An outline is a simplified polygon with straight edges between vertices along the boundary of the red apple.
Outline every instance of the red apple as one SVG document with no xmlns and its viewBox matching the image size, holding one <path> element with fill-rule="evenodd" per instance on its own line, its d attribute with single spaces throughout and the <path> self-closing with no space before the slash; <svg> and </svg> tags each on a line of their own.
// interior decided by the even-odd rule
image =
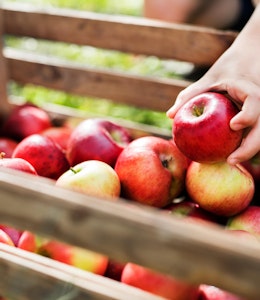
<svg viewBox="0 0 260 300">
<path fill-rule="evenodd" d="M 10 138 L 2 137 L 0 137 L 0 152 L 4 153 L 5 154 L 5 158 L 8 158 L 12 157 L 12 154 L 18 143 L 18 142 Z"/>
<path fill-rule="evenodd" d="M 254 195 L 254 182 L 250 173 L 240 164 L 234 166 L 230 165 L 225 162 L 210 164 L 194 162 L 193 160 L 188 168 L 186 176 L 186 190 L 192 200 L 200 205 L 200 207 L 214 214 L 227 217 L 237 214 L 245 209 L 250 203 Z"/>
<path fill-rule="evenodd" d="M 253 201 L 254 204 L 259 206 L 260 204 L 260 152 L 257 153 L 257 154 L 248 160 L 243 162 L 242 163 L 243 166 L 249 171 L 253 178 L 255 182 L 255 193 Z"/>
<path fill-rule="evenodd" d="M 12 241 L 14 246 L 21 249 L 32 252 L 36 252 L 37 246 L 36 240 L 36 236 L 32 233 L 30 231 L 24 230 L 18 230 L 15 228 L 6 225 L 0 224 L 0 229 L 2 230 L 10 237 Z"/>
<path fill-rule="evenodd" d="M 260 152 L 257 153 L 257 154 L 250 159 L 246 161 L 242 162 L 242 165 L 250 172 L 253 177 L 255 181 L 255 182 L 260 183 Z"/>
<path fill-rule="evenodd" d="M 35 169 L 38 175 L 52 179 L 56 179 L 67 170 L 69 169 L 69 164 L 66 158 L 65 154 L 60 147 L 49 138 L 45 136 L 38 134 L 34 134 L 27 137 L 20 142 L 19 143 L 13 153 L 13 158 L 22 158 L 28 161 Z"/>
<path fill-rule="evenodd" d="M 2 167 L 16 170 L 29 173 L 35 175 L 37 175 L 37 173 L 35 169 L 27 160 L 20 158 L 5 158 L 3 154 L 0 153 L 0 167 Z"/>
<path fill-rule="evenodd" d="M 104 197 L 107 199 L 113 200 L 117 199 L 120 195 L 121 184 L 118 176 L 114 169 L 109 165 L 101 161 L 95 160 L 89 160 L 80 163 L 72 167 L 64 173 L 57 179 L 56 184 L 58 186 L 69 189 L 86 194 L 95 196 Z"/>
<path fill-rule="evenodd" d="M 130 141 L 132 139 L 129 133 L 125 128 L 110 121 L 96 118 L 98 119 L 88 119 L 81 122 L 73 131 L 68 142 L 67 149 L 67 157 L 71 167 L 81 162 L 88 160 L 99 160 L 105 162 L 113 167 L 116 161 L 118 156 L 124 148 Z"/>
<path fill-rule="evenodd" d="M 211 92 L 207 92 L 195 97 L 189 101 L 176 113 L 173 123 L 173 137 L 179 149 L 189 158 L 193 161 L 202 162 L 216 162 L 223 161 L 241 144 L 243 131 L 233 131 L 230 127 L 230 121 L 239 111 L 232 101 L 228 99 L 225 95 Z"/>
<path fill-rule="evenodd" d="M 125 263 L 121 263 L 117 261 L 115 261 L 111 259 L 109 259 L 106 271 L 104 274 L 104 276 L 112 279 L 117 281 L 121 281 L 121 278 L 122 272 L 126 264 Z"/>
<path fill-rule="evenodd" d="M 99 275 L 104 275 L 108 264 L 108 257 L 104 255 L 85 249 L 76 247 L 65 243 L 54 240 L 50 240 L 42 243 L 39 248 L 38 251 L 39 254 L 61 262 Z"/>
<path fill-rule="evenodd" d="M 151 136 L 145 136 L 134 140 L 122 151 L 118 158 L 115 166 L 115 170 L 119 177 L 121 183 L 122 193 L 123 197 L 145 204 L 157 207 L 163 207 L 167 205 L 183 191 L 186 171 L 188 163 L 187 159 L 177 148 L 173 142 L 159 137 Z"/>
<path fill-rule="evenodd" d="M 214 286 L 203 284 L 199 286 L 199 300 L 245 300 L 245 299 L 235 295 L 234 294 L 223 290 Z"/>
<path fill-rule="evenodd" d="M 24 104 L 13 109 L 13 110 L 6 120 L 4 124 L 2 129 L 3 135 L 7 136 L 19 141 L 32 134 L 38 133 L 52 126 L 51 120 L 48 114 L 42 109 L 31 104 Z"/>
<path fill-rule="evenodd" d="M 52 127 L 48 128 L 41 132 L 41 134 L 50 138 L 56 143 L 65 151 L 66 151 L 69 138 L 71 134 L 72 130 L 72 128 L 66 126 L 63 126 L 59 127 Z"/>
<path fill-rule="evenodd" d="M 259 206 L 249 205 L 245 210 L 234 216 L 228 219 L 227 226 L 228 229 L 237 230 L 243 230 L 247 231 L 255 236 L 260 240 L 260 208 Z"/>
<path fill-rule="evenodd" d="M 248 231 L 240 229 L 233 229 L 226 227 L 226 232 L 227 232 L 236 237 L 240 239 L 240 240 L 244 240 L 246 242 L 260 243 L 259 242 L 257 238 L 257 237 Z"/>
<path fill-rule="evenodd" d="M 182 201 L 177 203 L 173 203 L 167 207 L 166 208 L 172 215 L 195 219 L 200 221 L 204 221 L 211 222 L 217 224 L 222 224 L 223 220 L 219 217 L 203 209 L 196 203 L 192 201 L 188 200 L 184 200 Z"/>
<path fill-rule="evenodd" d="M 0 229 L 0 243 L 2 243 L 12 246 L 14 246 L 14 244 L 11 238 L 10 237 L 4 230 Z"/>
<path fill-rule="evenodd" d="M 198 287 L 189 284 L 176 279 L 172 277 L 152 270 L 133 263 L 127 263 L 124 268 L 122 272 L 121 278 L 121 282 L 125 284 L 130 285 L 143 290 L 162 297 L 173 300 L 198 300 Z"/>
</svg>

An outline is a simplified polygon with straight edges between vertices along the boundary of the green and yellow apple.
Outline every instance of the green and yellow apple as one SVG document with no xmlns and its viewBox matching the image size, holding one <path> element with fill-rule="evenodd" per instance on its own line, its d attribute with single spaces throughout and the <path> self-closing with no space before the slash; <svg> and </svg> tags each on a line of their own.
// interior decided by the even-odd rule
<svg viewBox="0 0 260 300">
<path fill-rule="evenodd" d="M 238 164 L 234 166 L 224 162 L 207 164 L 192 161 L 189 165 L 186 176 L 186 190 L 192 200 L 200 205 L 200 207 L 216 215 L 228 217 L 233 216 L 244 210 L 249 205 L 253 198 L 254 194 L 254 181 L 251 175 L 242 165 Z"/>
<path fill-rule="evenodd" d="M 114 200 L 120 196 L 121 186 L 119 178 L 116 172 L 111 166 L 104 162 L 97 160 L 89 160 L 80 163 L 72 167 L 59 177 L 56 182 L 56 185 L 65 188 L 90 195 L 100 197 L 104 197 L 108 199 Z"/>
<path fill-rule="evenodd" d="M 75 267 L 82 269 L 86 271 L 101 275 L 104 275 L 108 264 L 108 257 L 104 255 L 85 249 L 77 247 L 55 240 L 48 240 L 42 242 L 38 249 L 37 253 L 41 255 Z"/>
</svg>

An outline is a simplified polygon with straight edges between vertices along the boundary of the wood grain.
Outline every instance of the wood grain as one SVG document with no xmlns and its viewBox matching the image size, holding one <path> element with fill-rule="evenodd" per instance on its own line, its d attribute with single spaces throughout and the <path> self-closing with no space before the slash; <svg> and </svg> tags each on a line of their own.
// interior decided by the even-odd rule
<svg viewBox="0 0 260 300">
<path fill-rule="evenodd" d="M 120 284 L 113 280 L 81 270 L 48 258 L 0 243 L 0 273 L 4 275 L 1 278 L 0 285 L 1 295 L 16 300 L 32 299 L 43 300 L 71 299 L 78 300 L 125 300 L 127 296 L 129 299 L 152 300 L 162 300 L 162 298 L 131 287 Z"/>
<path fill-rule="evenodd" d="M 247 297 L 247 299 L 259 300 L 260 288 L 258 282 L 260 274 L 260 248 L 259 243 L 245 243 L 228 234 L 221 228 L 204 224 L 192 223 L 161 213 L 156 209 L 148 208 L 123 200 L 115 202 L 91 197 L 59 188 L 54 185 L 53 181 L 38 179 L 26 174 L 18 176 L 17 172 L 4 170 L 0 172 L 1 205 L 0 218 L 2 222 L 30 230 L 44 236 L 48 236 L 108 255 L 117 260 L 126 262 L 131 261 L 144 265 L 194 284 L 205 283 L 214 285 Z"/>
<path fill-rule="evenodd" d="M 117 103 L 127 104 L 137 107 L 160 111 L 166 111 L 174 102 L 177 95 L 184 87 L 188 86 L 189 83 L 183 80 L 166 79 L 137 76 L 108 70 L 103 70 L 80 66 L 79 64 L 74 64 L 56 59 L 32 54 L 12 49 L 7 49 L 5 56 L 7 61 L 10 78 L 20 83 L 25 84 L 29 83 L 63 91 L 69 93 L 84 96 L 89 96 L 107 99 L 111 100 Z"/>
<path fill-rule="evenodd" d="M 219 31 L 211 28 L 197 27 L 180 24 L 175 24 L 134 17 L 105 15 L 83 11 L 76 11 L 65 9 L 40 9 L 19 5 L 10 5 L 4 4 L 4 24 L 5 32 L 9 34 L 19 35 L 64 42 L 85 45 L 89 45 L 101 48 L 110 49 L 137 54 L 152 55 L 164 58 L 168 58 L 191 62 L 202 65 L 211 65 L 230 45 L 236 36 L 235 32 Z"/>
</svg>

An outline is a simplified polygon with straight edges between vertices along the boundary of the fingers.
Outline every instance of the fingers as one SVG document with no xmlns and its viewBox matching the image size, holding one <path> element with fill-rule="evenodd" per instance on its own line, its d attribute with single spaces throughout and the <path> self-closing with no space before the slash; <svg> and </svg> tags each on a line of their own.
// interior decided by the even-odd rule
<svg viewBox="0 0 260 300">
<path fill-rule="evenodd" d="M 175 115 L 180 108 L 181 107 L 192 98 L 199 94 L 208 90 L 207 85 L 203 84 L 201 84 L 201 80 L 198 81 L 192 84 L 179 93 L 174 104 L 166 113 L 167 117 L 171 118 L 173 119 Z"/>
<path fill-rule="evenodd" d="M 250 129 L 248 134 L 247 134 L 240 147 L 229 156 L 227 160 L 229 164 L 235 164 L 249 159 L 255 155 L 256 153 L 260 151 L 260 97 L 248 96 L 244 103 L 241 111 L 232 119 L 230 123 L 230 127 L 234 130 L 239 130 L 247 128 Z"/>
<path fill-rule="evenodd" d="M 241 144 L 241 146 L 234 151 L 227 159 L 227 163 L 234 165 L 241 162 L 248 160 L 260 151 L 260 117 L 259 117 L 254 127 L 250 130 L 248 134 Z"/>
</svg>

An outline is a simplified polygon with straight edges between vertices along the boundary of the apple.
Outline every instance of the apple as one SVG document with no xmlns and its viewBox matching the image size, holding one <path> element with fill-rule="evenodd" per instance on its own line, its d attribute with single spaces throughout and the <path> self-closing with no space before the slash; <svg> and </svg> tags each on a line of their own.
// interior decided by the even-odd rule
<svg viewBox="0 0 260 300">
<path fill-rule="evenodd" d="M 260 152 L 258 152 L 258 153 L 248 160 L 245 161 L 241 163 L 251 174 L 255 182 L 255 193 L 253 201 L 254 204 L 259 206 L 260 204 Z"/>
<path fill-rule="evenodd" d="M 235 229 L 227 228 L 226 226 L 226 232 L 227 232 L 236 237 L 240 239 L 240 240 L 244 240 L 246 242 L 260 243 L 259 242 L 257 238 L 257 237 L 248 231 L 240 229 Z"/>
<path fill-rule="evenodd" d="M 12 157 L 12 154 L 18 143 L 18 142 L 13 139 L 5 137 L 0 137 L 0 152 L 1 152 L 5 154 L 5 158 L 9 158 Z"/>
<path fill-rule="evenodd" d="M 215 224 L 223 224 L 224 220 L 221 218 L 203 209 L 196 203 L 187 199 L 180 202 L 174 203 L 174 202 L 164 209 L 167 209 L 171 215 L 195 219 L 199 221 L 202 221 L 211 222 Z"/>
<path fill-rule="evenodd" d="M 251 205 L 246 208 L 246 209 L 232 217 L 230 217 L 227 223 L 227 227 L 228 229 L 237 230 L 243 230 L 247 231 L 255 236 L 260 240 L 260 206 Z"/>
<path fill-rule="evenodd" d="M 188 164 L 188 160 L 177 148 L 173 141 L 158 137 L 152 136 L 146 136 L 135 139 L 127 145 L 118 157 L 115 168 L 121 182 L 122 196 L 128 199 L 144 204 L 156 207 L 163 207 L 169 204 L 175 197 L 179 196 L 184 189 L 185 176 Z"/>
<path fill-rule="evenodd" d="M 246 300 L 232 293 L 226 291 L 217 287 L 211 285 L 201 284 L 199 288 L 199 300 Z"/>
<path fill-rule="evenodd" d="M 52 126 L 51 120 L 48 114 L 42 109 L 32 104 L 26 103 L 25 105 L 18 106 L 13 109 L 3 125 L 2 131 L 3 135 L 14 139 L 20 141 L 26 137 L 32 134 L 38 133 Z"/>
<path fill-rule="evenodd" d="M 245 209 L 250 203 L 254 195 L 254 181 L 250 173 L 240 164 L 233 166 L 225 162 L 221 162 L 212 164 L 200 163 L 192 161 L 188 167 L 185 182 L 186 186 L 186 190 L 192 201 L 193 201 L 199 204 L 201 208 L 214 214 L 226 217 L 229 217 L 237 214 Z"/>
<path fill-rule="evenodd" d="M 104 276 L 112 279 L 117 281 L 121 281 L 121 278 L 122 272 L 126 264 L 124 263 L 119 262 L 111 259 L 109 259 L 108 264 L 106 269 L 106 273 L 105 271 Z"/>
<path fill-rule="evenodd" d="M 108 257 L 104 255 L 85 249 L 54 240 L 48 240 L 42 242 L 38 249 L 37 253 L 41 255 L 75 267 L 100 275 L 104 275 L 107 268 L 108 262 Z"/>
<path fill-rule="evenodd" d="M 40 134 L 34 134 L 27 137 L 20 141 L 13 153 L 12 158 L 22 158 L 28 161 L 35 169 L 38 175 L 56 180 L 59 176 L 65 172 L 70 167 L 65 154 L 59 146 L 49 138 Z"/>
<path fill-rule="evenodd" d="M 0 224 L 0 230 L 2 230 L 10 237 L 12 241 L 14 246 L 21 249 L 31 252 L 36 252 L 37 246 L 35 233 L 34 235 L 32 232 L 25 230 L 19 230 L 10 226 L 4 225 L 5 224 Z"/>
<path fill-rule="evenodd" d="M 2 167 L 16 170 L 29 173 L 34 175 L 38 175 L 35 169 L 27 160 L 20 158 L 7 158 L 3 157 L 6 155 L 4 153 L 0 153 L 0 167 Z"/>
<path fill-rule="evenodd" d="M 239 111 L 235 104 L 224 95 L 219 93 L 207 92 L 194 97 L 180 108 L 174 117 L 172 130 L 174 140 L 180 151 L 193 161 L 202 162 L 217 162 L 224 161 L 241 143 L 243 135 L 243 130 L 233 131 L 230 127 L 230 121 Z"/>
<path fill-rule="evenodd" d="M 133 263 L 127 262 L 122 272 L 121 278 L 121 282 L 125 284 L 130 285 L 143 290 L 162 297 L 173 300 L 198 300 L 198 287 L 176 279 L 171 276 L 163 274 Z"/>
<path fill-rule="evenodd" d="M 66 151 L 69 138 L 71 134 L 72 130 L 73 129 L 67 126 L 54 127 L 55 126 L 48 128 L 41 132 L 41 134 L 50 138 L 56 143 L 65 151 Z"/>
<path fill-rule="evenodd" d="M 104 162 L 114 167 L 116 161 L 118 156 L 124 148 L 132 139 L 130 134 L 125 128 L 110 121 L 102 119 L 97 118 L 87 119 L 81 122 L 72 132 L 70 137 L 68 141 L 67 150 L 67 157 L 71 167 L 81 162 L 88 160 L 99 160 Z"/>
<path fill-rule="evenodd" d="M 4 230 L 0 229 L 0 243 L 2 243 L 12 246 L 14 246 L 14 244 L 11 238 L 10 237 Z"/>
<path fill-rule="evenodd" d="M 118 176 L 114 169 L 109 165 L 101 161 L 95 160 L 89 160 L 80 163 L 72 167 L 60 176 L 56 181 L 56 185 L 65 188 L 90 195 L 100 197 L 104 197 L 108 199 L 113 200 L 117 199 L 120 195 L 121 187 L 120 181 Z"/>
</svg>

